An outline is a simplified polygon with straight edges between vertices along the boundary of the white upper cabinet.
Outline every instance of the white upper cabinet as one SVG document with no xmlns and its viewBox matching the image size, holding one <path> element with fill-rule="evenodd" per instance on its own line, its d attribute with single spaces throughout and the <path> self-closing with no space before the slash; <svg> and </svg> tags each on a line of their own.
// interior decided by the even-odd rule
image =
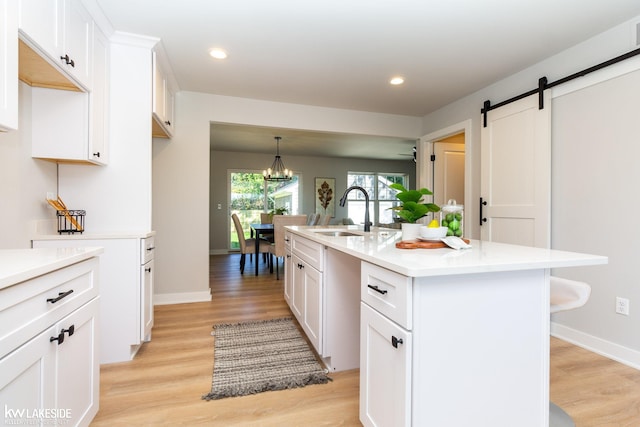
<svg viewBox="0 0 640 427">
<path fill-rule="evenodd" d="M 69 71 L 86 89 L 92 89 L 91 72 L 93 67 L 92 58 L 93 30 L 93 21 L 91 17 L 79 0 L 65 0 L 64 13 L 64 48 L 60 56 L 61 64 L 66 65 Z M 68 55 L 69 59 L 65 59 Z"/>
<path fill-rule="evenodd" d="M 109 97 L 109 71 L 110 49 L 109 41 L 94 23 L 93 19 L 79 0 L 48 0 L 44 2 L 33 0 L 20 0 L 18 26 L 20 37 L 19 48 L 19 79 L 32 86 L 32 157 L 64 163 L 83 163 L 104 165 L 108 163 Z"/>
<path fill-rule="evenodd" d="M 83 90 L 91 90 L 91 83 L 93 27 L 93 20 L 82 4 L 80 0 L 20 0 L 19 17 L 19 28 L 22 39 L 33 49 L 38 51 L 46 56 L 48 61 L 69 76 Z"/>
<path fill-rule="evenodd" d="M 172 138 L 174 129 L 174 94 L 169 79 L 168 75 L 161 65 L 156 52 L 153 52 L 153 93 L 152 108 L 153 106 L 152 136 L 162 138 Z"/>
<path fill-rule="evenodd" d="M 17 8 L 14 0 L 0 0 L 0 131 L 4 131 L 17 129 L 18 125 L 18 53 L 17 30 Z"/>
<path fill-rule="evenodd" d="M 102 32 L 95 28 L 94 32 L 93 55 L 93 83 L 90 95 L 89 140 L 89 150 L 87 154 L 87 159 L 93 163 L 102 164 L 108 164 L 109 118 L 109 69 L 110 55 L 109 42 Z"/>
</svg>

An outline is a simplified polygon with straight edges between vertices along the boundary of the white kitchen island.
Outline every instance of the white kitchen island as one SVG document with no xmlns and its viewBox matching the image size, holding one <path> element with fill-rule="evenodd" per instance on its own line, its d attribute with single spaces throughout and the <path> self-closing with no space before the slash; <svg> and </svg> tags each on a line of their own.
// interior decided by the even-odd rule
<svg viewBox="0 0 640 427">
<path fill-rule="evenodd" d="M 450 249 L 397 249 L 395 243 L 400 240 L 400 233 L 395 230 L 373 228 L 369 234 L 356 227 L 323 228 L 299 226 L 288 228 L 293 265 L 289 266 L 285 289 L 290 289 L 287 302 L 331 371 L 360 367 L 360 420 L 365 426 L 476 427 L 543 427 L 549 424 L 549 269 L 605 264 L 607 257 L 471 240 L 472 249 L 457 251 Z M 352 232 L 357 236 L 329 236 L 321 232 L 340 229 Z M 296 269 L 313 273 L 295 274 Z"/>
</svg>

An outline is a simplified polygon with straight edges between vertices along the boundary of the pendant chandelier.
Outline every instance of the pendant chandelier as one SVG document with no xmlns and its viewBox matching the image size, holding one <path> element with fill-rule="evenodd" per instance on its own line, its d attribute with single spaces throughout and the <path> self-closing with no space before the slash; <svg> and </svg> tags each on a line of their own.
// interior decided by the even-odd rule
<svg viewBox="0 0 640 427">
<path fill-rule="evenodd" d="M 277 136 L 275 137 L 276 143 L 276 155 L 271 167 L 263 171 L 264 180 L 269 181 L 284 181 L 292 179 L 292 171 L 286 168 L 285 167 L 279 154 L 279 144 L 281 137 Z"/>
</svg>

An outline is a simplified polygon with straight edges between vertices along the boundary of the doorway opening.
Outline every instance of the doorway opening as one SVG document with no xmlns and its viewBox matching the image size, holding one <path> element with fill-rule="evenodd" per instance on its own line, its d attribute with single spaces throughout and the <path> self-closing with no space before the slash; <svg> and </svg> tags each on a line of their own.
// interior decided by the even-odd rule
<svg viewBox="0 0 640 427">
<path fill-rule="evenodd" d="M 471 238 L 475 235 L 476 229 L 474 222 L 469 219 L 475 217 L 475 208 L 472 201 L 471 166 L 472 162 L 470 146 L 472 135 L 471 119 L 423 136 L 417 144 L 417 188 L 426 187 L 433 191 L 433 202 L 441 206 L 445 204 L 450 200 L 455 200 L 457 205 L 463 205 L 465 213 L 464 222 L 465 237 Z"/>
<path fill-rule="evenodd" d="M 276 210 L 294 215 L 299 213 L 299 175 L 294 175 L 290 181 L 273 182 L 264 180 L 262 172 L 249 170 L 239 171 L 228 171 L 229 189 L 228 193 L 230 210 L 230 215 L 237 214 L 245 234 L 245 238 L 250 238 L 251 223 L 261 223 L 260 214 L 272 212 Z M 233 251 L 240 249 L 238 236 L 232 221 L 229 221 L 228 234 L 229 249 Z"/>
</svg>

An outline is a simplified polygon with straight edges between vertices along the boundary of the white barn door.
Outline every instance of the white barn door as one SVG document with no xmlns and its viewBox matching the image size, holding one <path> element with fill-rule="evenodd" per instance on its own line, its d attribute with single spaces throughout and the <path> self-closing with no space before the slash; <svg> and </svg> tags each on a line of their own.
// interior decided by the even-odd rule
<svg viewBox="0 0 640 427">
<path fill-rule="evenodd" d="M 487 126 L 481 129 L 481 191 L 480 210 L 481 239 L 499 242 L 546 248 L 550 247 L 550 233 L 551 131 L 550 127 L 551 107 L 549 91 L 544 91 L 544 109 L 538 109 L 538 93 L 487 112 Z"/>
</svg>

